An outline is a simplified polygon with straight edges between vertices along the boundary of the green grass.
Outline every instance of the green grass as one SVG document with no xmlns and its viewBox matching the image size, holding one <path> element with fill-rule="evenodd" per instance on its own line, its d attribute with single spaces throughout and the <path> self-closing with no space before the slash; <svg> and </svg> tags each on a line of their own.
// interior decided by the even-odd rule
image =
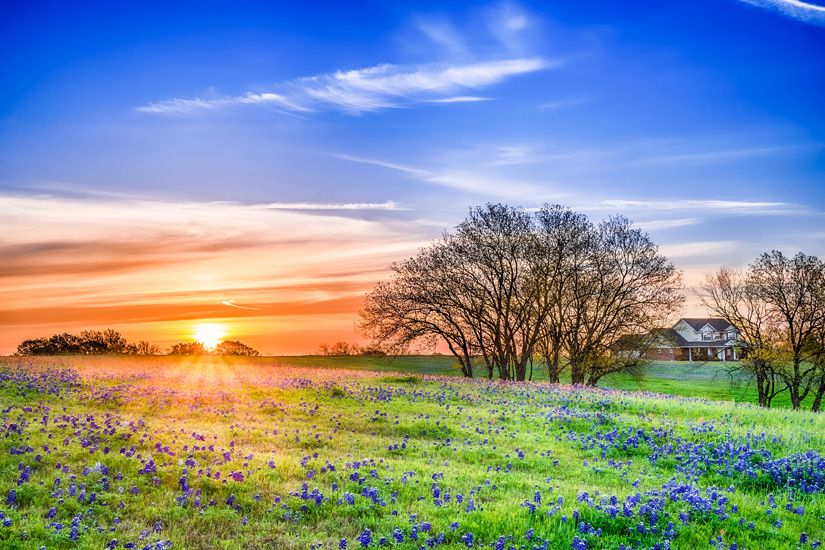
<svg viewBox="0 0 825 550">
<path fill-rule="evenodd" d="M 104 548 L 117 538 L 119 548 L 171 542 L 173 548 L 338 548 L 343 538 L 350 549 L 360 547 L 355 538 L 370 528 L 373 549 L 382 535 L 392 548 L 417 549 L 432 539 L 434 548 L 467 548 L 464 537 L 472 532 L 475 547 L 490 547 L 504 536 L 504 548 L 570 548 L 575 536 L 587 539 L 589 548 L 618 548 L 620 544 L 649 547 L 666 542 L 668 522 L 675 524 L 671 548 L 709 547 L 707 541 L 721 535 L 723 544 L 751 548 L 796 548 L 803 532 L 812 541 L 825 538 L 820 518 L 825 516 L 825 493 L 799 490 L 801 478 L 825 474 L 825 462 L 811 462 L 808 474 L 773 479 L 758 464 L 825 448 L 825 422 L 821 415 L 783 410 L 765 410 L 743 403 L 707 401 L 724 395 L 727 379 L 713 379 L 715 364 L 660 363 L 641 384 L 644 392 L 684 392 L 686 399 L 616 391 L 616 387 L 639 389 L 638 381 L 616 378 L 607 381 L 614 389 L 588 390 L 559 386 L 462 380 L 447 357 L 405 357 L 392 362 L 365 357 L 231 358 L 59 358 L 0 360 L 0 400 L 4 437 L 0 439 L 0 509 L 11 525 L 0 528 L 1 548 Z M 725 497 L 698 513 L 685 498 L 665 497 L 677 486 L 697 491 L 691 498 Z M 639 493 L 633 517 L 611 516 L 607 508 L 611 495 L 621 503 Z M 667 501 L 655 517 L 637 514 L 652 494 Z M 80 374 L 80 385 L 43 382 L 71 368 Z M 766 456 L 730 452 L 730 445 L 746 445 Z M 315 489 L 324 495 L 320 502 L 302 497 L 304 483 L 308 497 Z M 650 459 L 671 444 L 684 450 Z M 151 457 L 158 471 L 139 474 Z M 587 525 L 603 530 L 601 536 L 580 531 Z M 525 503 L 533 503 L 537 491 L 542 499 L 534 513 Z M 396 528 L 405 536 L 400 544 L 391 538 Z M 72 521 L 77 522 L 77 541 L 70 538 Z M 181 490 L 183 471 L 192 493 Z M 688 511 L 691 519 L 683 524 L 678 514 Z M 80 484 L 86 485 L 86 497 L 79 501 Z"/>
</svg>

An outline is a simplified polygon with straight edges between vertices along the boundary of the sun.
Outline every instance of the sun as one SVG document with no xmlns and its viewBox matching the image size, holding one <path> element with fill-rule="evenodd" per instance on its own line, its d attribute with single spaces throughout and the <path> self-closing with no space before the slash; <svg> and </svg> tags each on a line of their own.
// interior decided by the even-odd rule
<svg viewBox="0 0 825 550">
<path fill-rule="evenodd" d="M 218 345 L 222 340 L 226 333 L 225 325 L 209 323 L 204 323 L 195 326 L 193 335 L 196 340 L 201 343 L 207 348 L 211 349 Z"/>
</svg>

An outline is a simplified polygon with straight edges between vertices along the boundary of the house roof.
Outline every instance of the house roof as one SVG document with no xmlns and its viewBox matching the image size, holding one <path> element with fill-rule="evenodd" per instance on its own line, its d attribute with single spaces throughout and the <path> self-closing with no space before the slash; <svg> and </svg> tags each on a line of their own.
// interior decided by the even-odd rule
<svg viewBox="0 0 825 550">
<path fill-rule="evenodd" d="M 683 321 L 696 331 L 698 331 L 706 325 L 710 325 L 716 332 L 723 332 L 732 325 L 723 319 L 717 318 L 683 318 L 679 321 Z"/>
<path fill-rule="evenodd" d="M 729 347 L 735 345 L 741 345 L 741 342 L 732 340 L 720 339 L 709 341 L 697 340 L 699 341 L 688 341 L 678 332 L 674 329 L 666 329 L 660 332 L 662 337 L 666 344 L 664 347 L 683 348 L 710 347 Z M 703 323 L 700 328 L 705 325 Z"/>
</svg>

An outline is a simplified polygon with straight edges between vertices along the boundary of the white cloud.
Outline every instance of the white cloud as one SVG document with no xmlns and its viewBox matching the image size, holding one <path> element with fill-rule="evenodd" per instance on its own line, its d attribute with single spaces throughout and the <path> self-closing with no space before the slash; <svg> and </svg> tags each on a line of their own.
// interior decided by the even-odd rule
<svg viewBox="0 0 825 550">
<path fill-rule="evenodd" d="M 150 104 L 145 106 L 137 107 L 136 110 L 140 112 L 164 114 L 187 113 L 199 110 L 208 110 L 235 105 L 272 105 L 288 110 L 305 112 L 311 110 L 289 100 L 281 94 L 268 93 L 248 93 L 244 95 L 235 97 L 224 97 L 208 99 L 201 98 L 183 99 L 173 99 Z"/>
<path fill-rule="evenodd" d="M 504 3 L 488 12 L 490 30 L 500 44 L 510 52 L 514 54 L 528 50 L 526 38 L 529 34 L 530 29 L 535 26 L 535 20 L 520 6 L 510 3 Z"/>
<path fill-rule="evenodd" d="M 796 204 L 783 202 L 720 200 L 634 200 L 613 199 L 601 201 L 601 206 L 591 209 L 598 210 L 611 210 L 615 209 L 624 210 L 633 209 L 656 210 L 690 210 L 702 213 L 707 213 L 711 212 L 744 215 L 760 214 L 765 215 L 773 214 L 777 215 L 793 213 L 802 213 L 806 211 L 805 207 Z"/>
<path fill-rule="evenodd" d="M 825 7 L 807 3 L 796 0 L 739 0 L 745 3 L 777 12 L 789 18 L 799 20 L 804 22 L 821 26 L 825 26 Z"/>
<path fill-rule="evenodd" d="M 682 227 L 699 224 L 703 221 L 698 218 L 683 218 L 679 219 L 663 219 L 634 223 L 635 227 L 648 231 L 667 229 Z"/>
<path fill-rule="evenodd" d="M 429 102 L 434 103 L 449 103 L 466 102 L 489 101 L 495 98 L 472 96 L 454 96 L 451 97 L 429 100 Z"/>
<path fill-rule="evenodd" d="M 488 10 L 487 25 L 480 29 L 471 24 L 460 30 L 445 16 L 418 16 L 415 26 L 417 34 L 414 48 L 429 55 L 430 61 L 407 65 L 383 63 L 369 67 L 310 76 L 276 84 L 268 89 L 259 89 L 238 95 L 212 95 L 206 97 L 174 98 L 137 107 L 138 112 L 161 114 L 181 114 L 241 106 L 266 105 L 288 112 L 302 112 L 331 109 L 356 114 L 383 109 L 404 107 L 417 103 L 450 103 L 483 101 L 493 99 L 465 92 L 492 86 L 513 77 L 561 65 L 561 61 L 549 61 L 536 53 L 537 36 L 530 33 L 537 30 L 537 22 L 518 6 L 506 3 Z"/>
<path fill-rule="evenodd" d="M 387 201 L 383 203 L 312 203 L 306 202 L 284 203 L 271 203 L 252 205 L 251 208 L 262 209 L 291 210 L 392 210 L 396 211 L 405 209 L 393 201 Z"/>
<path fill-rule="evenodd" d="M 225 300 L 221 302 L 224 305 L 240 309 L 251 310 L 261 310 L 261 308 L 250 307 L 237 305 L 234 300 Z"/>
<path fill-rule="evenodd" d="M 703 241 L 674 244 L 669 244 L 660 246 L 660 250 L 667 258 L 702 258 L 726 256 L 736 249 L 739 243 L 738 241 Z"/>
<path fill-rule="evenodd" d="M 430 169 L 424 169 L 377 160 L 339 154 L 334 156 L 342 159 L 360 163 L 373 165 L 403 172 L 423 182 L 488 196 L 501 197 L 509 199 L 540 201 L 559 196 L 557 193 L 550 193 L 546 186 L 536 184 L 532 182 L 510 177 L 491 174 L 485 169 L 478 170 L 476 165 L 467 168 L 455 167 L 437 167 Z"/>
<path fill-rule="evenodd" d="M 426 18 L 419 18 L 417 24 L 418 30 L 435 43 L 443 47 L 449 55 L 465 55 L 467 52 L 467 47 L 464 39 L 449 20 L 443 17 L 435 18 L 430 17 Z"/>
<path fill-rule="evenodd" d="M 290 111 L 306 112 L 321 109 L 335 109 L 357 114 L 392 107 L 399 107 L 418 102 L 455 102 L 482 101 L 490 98 L 471 96 L 454 96 L 454 92 L 488 87 L 514 76 L 533 72 L 558 65 L 539 57 L 531 57 L 477 62 L 460 65 L 433 64 L 418 66 L 403 66 L 383 64 L 363 69 L 338 72 L 299 79 L 280 85 L 280 92 L 248 93 L 238 96 L 213 98 L 173 99 L 136 107 L 139 112 L 164 114 L 183 113 L 241 105 L 266 104 Z"/>
<path fill-rule="evenodd" d="M 716 151 L 697 153 L 691 153 L 653 156 L 640 159 L 635 163 L 655 163 L 678 162 L 694 162 L 711 161 L 749 157 L 759 155 L 770 154 L 782 151 L 794 150 L 810 146 L 802 145 L 792 145 L 788 146 L 765 147 L 745 149 Z"/>
</svg>

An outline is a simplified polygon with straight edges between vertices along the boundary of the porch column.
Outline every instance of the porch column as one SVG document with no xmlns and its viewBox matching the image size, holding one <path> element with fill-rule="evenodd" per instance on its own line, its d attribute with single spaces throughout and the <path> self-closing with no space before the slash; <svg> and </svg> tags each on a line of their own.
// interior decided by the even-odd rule
<svg viewBox="0 0 825 550">
<path fill-rule="evenodd" d="M 692 348 L 689 347 L 688 349 L 689 361 L 692 361 Z"/>
</svg>

